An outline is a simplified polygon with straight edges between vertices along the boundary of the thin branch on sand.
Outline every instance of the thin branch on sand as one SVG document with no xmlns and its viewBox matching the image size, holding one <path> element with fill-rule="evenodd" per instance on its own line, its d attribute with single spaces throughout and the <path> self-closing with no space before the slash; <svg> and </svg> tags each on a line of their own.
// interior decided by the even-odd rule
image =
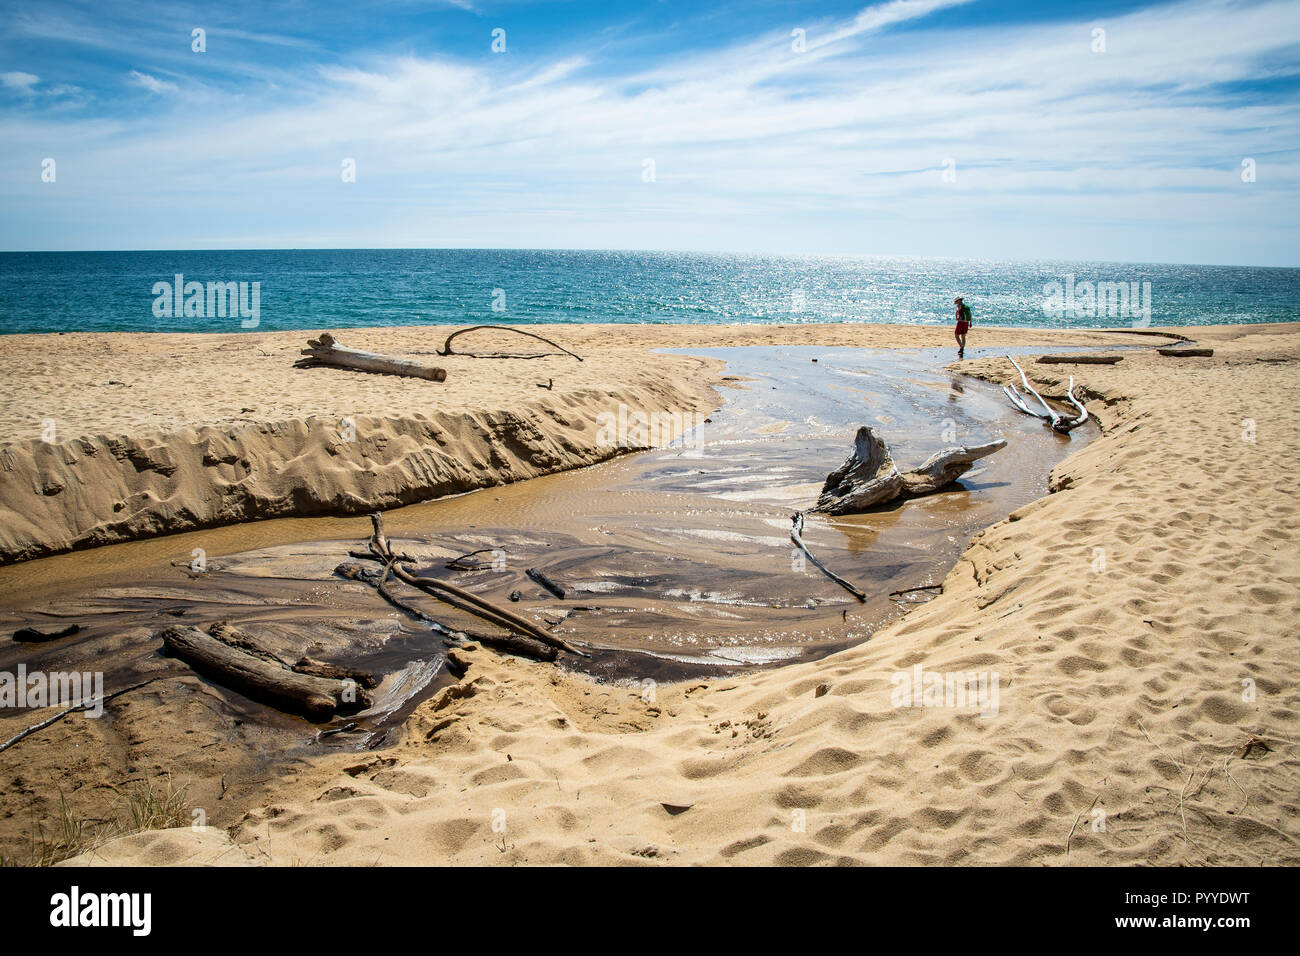
<svg viewBox="0 0 1300 956">
<path fill-rule="evenodd" d="M 1242 792 L 1246 802 L 1243 805 L 1237 812 L 1239 813 L 1245 809 L 1249 803 L 1249 794 L 1236 780 L 1231 774 L 1228 769 L 1228 764 L 1232 755 L 1225 755 L 1223 767 L 1223 771 L 1226 777 Z"/>
<path fill-rule="evenodd" d="M 1138 719 L 1137 724 L 1148 741 L 1159 753 L 1173 764 L 1177 769 L 1181 771 L 1185 769 L 1185 765 L 1170 755 L 1153 740 L 1140 719 Z"/>
<path fill-rule="evenodd" d="M 889 593 L 889 597 L 899 596 L 920 591 L 931 590 L 942 590 L 943 584 L 929 584 L 925 585 L 902 589 L 893 591 Z"/>
<path fill-rule="evenodd" d="M 1183 834 L 1185 841 L 1188 845 L 1200 851 L 1200 848 L 1191 843 L 1188 831 L 1185 813 L 1185 801 L 1188 787 L 1190 786 L 1199 768 L 1199 760 L 1197 764 L 1190 773 L 1187 782 L 1180 793 L 1178 810 L 1182 823 Z"/>
<path fill-rule="evenodd" d="M 444 357 L 456 354 L 478 358 L 539 358 L 551 353 L 545 353 L 538 355 L 514 355 L 497 353 L 484 355 L 476 355 L 472 353 L 453 353 L 451 343 L 458 336 L 478 330 L 489 329 L 499 332 L 509 332 L 526 336 L 542 341 L 579 361 L 583 361 L 582 357 L 570 351 L 552 340 L 531 332 L 506 326 L 486 325 L 478 325 L 455 331 L 448 336 L 444 343 L 443 349 L 436 353 Z"/>
<path fill-rule="evenodd" d="M 801 536 L 804 519 L 804 512 L 797 512 L 792 519 L 792 528 L 790 534 L 792 541 L 800 548 L 810 561 L 832 580 L 851 593 L 861 602 L 866 603 L 866 594 L 848 581 L 831 571 L 820 562 L 808 549 Z"/>
<path fill-rule="evenodd" d="M 27 728 L 0 744 L 0 751 L 4 751 L 30 735 L 50 726 L 65 717 L 73 713 L 89 710 L 95 707 L 97 702 L 91 700 L 66 709 L 54 715 L 49 718 Z M 166 678 L 157 677 L 123 688 L 104 697 L 101 703 L 106 703 L 115 698 L 136 689 Z"/>
<path fill-rule="evenodd" d="M 1076 815 L 1069 833 L 1065 849 L 1065 855 L 1069 855 L 1072 837 L 1077 827 L 1079 820 L 1094 808 L 1100 797 L 1099 793 L 1087 808 Z"/>
</svg>

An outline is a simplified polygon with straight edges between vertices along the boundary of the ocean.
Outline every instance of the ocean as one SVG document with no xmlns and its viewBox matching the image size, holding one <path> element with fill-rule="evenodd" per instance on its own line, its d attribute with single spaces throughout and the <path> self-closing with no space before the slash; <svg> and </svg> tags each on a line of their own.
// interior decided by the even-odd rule
<svg viewBox="0 0 1300 956">
<path fill-rule="evenodd" d="M 978 324 L 1060 328 L 1259 323 L 1292 320 L 1300 297 L 1300 269 L 1128 263 L 964 260 L 905 257 L 794 257 L 697 253 L 548 250 L 278 250 L 0 253 L 0 333 L 115 331 L 229 332 L 432 324 L 634 322 L 675 323 L 951 323 L 954 296 L 963 295 Z"/>
</svg>

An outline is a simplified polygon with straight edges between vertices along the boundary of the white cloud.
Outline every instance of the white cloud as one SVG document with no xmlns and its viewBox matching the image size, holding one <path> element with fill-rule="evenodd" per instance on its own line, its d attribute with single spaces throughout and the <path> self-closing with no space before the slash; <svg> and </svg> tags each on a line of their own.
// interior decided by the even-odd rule
<svg viewBox="0 0 1300 956">
<path fill-rule="evenodd" d="M 28 91 L 40 80 L 39 76 L 27 72 L 16 71 L 0 73 L 0 83 L 6 88 Z"/>
<path fill-rule="evenodd" d="M 153 93 L 158 94 L 177 91 L 178 87 L 173 83 L 159 79 L 151 75 L 133 69 L 129 74 L 134 83 Z"/>
</svg>

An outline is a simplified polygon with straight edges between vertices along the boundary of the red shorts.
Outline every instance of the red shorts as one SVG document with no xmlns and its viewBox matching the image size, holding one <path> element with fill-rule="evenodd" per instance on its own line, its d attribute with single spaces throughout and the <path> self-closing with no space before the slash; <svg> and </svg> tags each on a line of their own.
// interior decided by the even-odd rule
<svg viewBox="0 0 1300 956">
<path fill-rule="evenodd" d="M 962 321 L 956 322 L 955 333 L 957 335 L 966 335 L 969 329 L 969 323 Z"/>
</svg>

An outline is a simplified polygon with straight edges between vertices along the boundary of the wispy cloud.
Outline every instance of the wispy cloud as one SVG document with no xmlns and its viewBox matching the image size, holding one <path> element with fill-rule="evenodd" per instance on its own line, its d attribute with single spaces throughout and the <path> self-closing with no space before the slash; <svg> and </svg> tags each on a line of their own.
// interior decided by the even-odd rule
<svg viewBox="0 0 1300 956">
<path fill-rule="evenodd" d="M 1300 197 L 1300 103 L 1287 79 L 1300 77 L 1288 52 L 1300 45 L 1300 17 L 1285 0 L 1198 0 L 1141 8 L 1100 21 L 1057 18 L 981 24 L 976 16 L 949 17 L 966 0 L 889 0 L 844 17 L 789 24 L 735 22 L 728 42 L 703 48 L 665 42 L 652 62 L 622 68 L 618 42 L 595 49 L 577 42 L 547 58 L 520 56 L 514 31 L 509 55 L 488 55 L 485 30 L 472 51 L 352 53 L 335 49 L 308 66 L 230 90 L 206 81 L 201 57 L 153 73 L 131 69 L 132 83 L 168 97 L 158 113 L 117 119 L 0 115 L 0 137 L 26 136 L 74 154 L 103 184 L 100 200 L 130 219 L 137 245 L 265 235 L 265 244 L 313 245 L 343 235 L 345 245 L 586 245 L 864 252 L 1293 261 L 1300 257 L 1300 233 L 1288 212 Z M 0 192 L 24 176 L 7 152 L 0 155 Z M 1245 184 L 1239 172 L 1246 157 L 1258 164 L 1257 181 Z M 342 160 L 356 160 L 357 182 L 340 181 Z M 181 218 L 158 206 L 168 195 L 191 214 Z M 1095 52 L 1092 30 L 1105 29 L 1105 52 Z M 795 27 L 805 31 L 802 50 L 791 41 Z"/>
<path fill-rule="evenodd" d="M 175 92 L 178 88 L 176 84 L 168 81 L 161 80 L 149 74 L 135 70 L 131 70 L 129 76 L 134 83 L 153 93 L 158 94 L 170 92 Z"/>
<path fill-rule="evenodd" d="M 0 82 L 5 88 L 28 91 L 41 80 L 38 75 L 20 71 L 9 72 L 0 73 Z"/>
</svg>

